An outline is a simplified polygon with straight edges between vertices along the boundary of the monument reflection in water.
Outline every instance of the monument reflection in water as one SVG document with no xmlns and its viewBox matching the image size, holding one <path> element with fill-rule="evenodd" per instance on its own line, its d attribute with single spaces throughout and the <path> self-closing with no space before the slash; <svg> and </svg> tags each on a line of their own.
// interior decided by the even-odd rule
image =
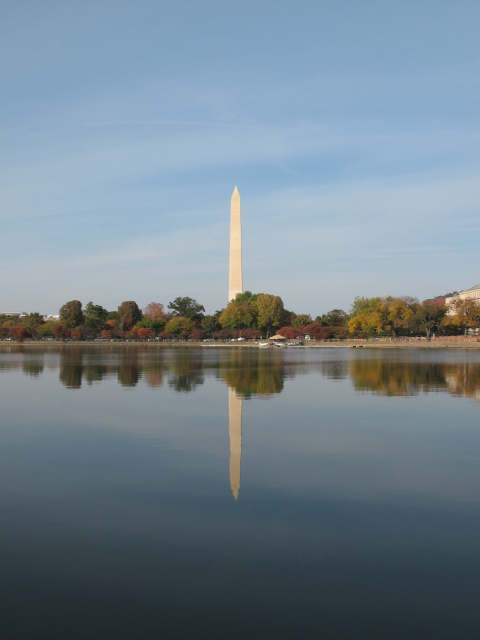
<svg viewBox="0 0 480 640">
<path fill-rule="evenodd" d="M 228 388 L 229 408 L 229 426 L 230 448 L 230 486 L 235 500 L 237 500 L 240 488 L 241 470 L 242 431 L 242 400 L 233 388 Z"/>
<path fill-rule="evenodd" d="M 329 638 L 474 638 L 479 628 L 480 568 L 480 353 L 455 351 L 284 350 L 129 348 L 31 348 L 0 346 L 0 468 L 2 472 L 0 499 L 0 586 L 2 593 L 1 638 L 157 638 L 160 632 L 167 637 L 317 637 L 322 633 Z"/>
</svg>

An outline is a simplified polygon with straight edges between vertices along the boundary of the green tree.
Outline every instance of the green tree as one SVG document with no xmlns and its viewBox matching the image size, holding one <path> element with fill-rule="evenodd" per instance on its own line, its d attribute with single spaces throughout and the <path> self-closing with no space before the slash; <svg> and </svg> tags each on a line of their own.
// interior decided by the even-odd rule
<svg viewBox="0 0 480 640">
<path fill-rule="evenodd" d="M 156 334 L 164 330 L 166 323 L 166 319 L 163 317 L 144 317 L 136 324 L 137 329 L 146 328 L 150 330 Z"/>
<path fill-rule="evenodd" d="M 446 306 L 424 301 L 421 305 L 417 305 L 414 316 L 419 329 L 425 332 L 427 339 L 430 339 L 431 332 L 437 328 L 438 329 L 447 312 Z"/>
<path fill-rule="evenodd" d="M 403 298 L 388 296 L 384 298 L 355 298 L 355 302 L 352 306 L 351 318 L 348 322 L 348 327 L 351 334 L 360 332 L 368 334 L 374 334 L 391 333 L 395 339 L 400 329 L 407 329 L 412 321 L 414 315 L 415 305 L 419 303 L 416 299 L 407 297 Z"/>
<path fill-rule="evenodd" d="M 281 325 L 281 326 L 285 327 L 292 326 L 292 323 L 296 317 L 295 313 L 287 309 L 284 309 L 283 314 Z"/>
<path fill-rule="evenodd" d="M 175 316 L 166 324 L 165 328 L 165 332 L 178 336 L 187 337 L 194 328 L 195 330 L 195 325 L 194 321 L 190 318 L 179 316 Z"/>
<path fill-rule="evenodd" d="M 414 317 L 415 305 L 418 304 L 418 300 L 410 297 L 404 297 L 396 298 L 389 296 L 382 301 L 382 306 L 384 309 L 384 315 L 386 320 L 384 326 L 384 330 L 391 330 L 393 338 L 396 338 L 399 330 L 408 328 Z"/>
<path fill-rule="evenodd" d="M 457 298 L 450 307 L 454 311 L 454 315 L 444 319 L 455 326 L 463 327 L 465 337 L 467 336 L 468 330 L 480 326 L 480 305 L 475 299 L 465 299 Z"/>
<path fill-rule="evenodd" d="M 22 318 L 21 322 L 22 326 L 26 329 L 27 333 L 34 338 L 38 337 L 40 328 L 45 322 L 42 317 L 38 312 L 34 312 Z"/>
<path fill-rule="evenodd" d="M 268 337 L 272 328 L 280 327 L 283 319 L 284 307 L 282 299 L 278 296 L 270 294 L 259 294 L 255 303 L 257 311 L 257 320 L 258 328 L 265 330 Z"/>
<path fill-rule="evenodd" d="M 173 302 L 168 303 L 168 308 L 172 310 L 173 316 L 181 316 L 196 321 L 200 321 L 203 317 L 203 313 L 205 310 L 204 306 L 200 304 L 195 300 L 189 297 L 178 297 Z"/>
<path fill-rule="evenodd" d="M 310 315 L 308 314 L 300 314 L 295 317 L 291 322 L 291 326 L 295 328 L 299 328 L 301 326 L 312 324 L 312 319 Z"/>
<path fill-rule="evenodd" d="M 124 301 L 118 308 L 118 312 L 120 324 L 122 330 L 127 331 L 131 330 L 142 317 L 142 313 L 135 301 Z"/>
<path fill-rule="evenodd" d="M 382 299 L 379 297 L 375 297 L 369 298 L 356 296 L 350 310 L 350 318 L 372 312 L 377 310 L 380 304 Z"/>
<path fill-rule="evenodd" d="M 48 321 L 38 327 L 37 332 L 37 336 L 42 338 L 49 337 L 54 337 L 55 333 L 54 332 L 59 323 L 54 321 Z"/>
<path fill-rule="evenodd" d="M 234 330 L 251 327 L 255 324 L 256 316 L 256 303 L 246 302 L 239 302 L 235 301 L 231 301 L 223 311 L 219 319 L 221 326 L 228 329 Z"/>
<path fill-rule="evenodd" d="M 205 333 L 210 335 L 216 331 L 220 328 L 219 319 L 222 312 L 218 310 L 215 314 L 211 315 L 205 315 L 201 322 L 201 326 Z"/>
<path fill-rule="evenodd" d="M 363 297 L 356 297 L 354 302 L 351 307 L 350 318 L 348 322 L 348 327 L 351 334 L 355 334 L 360 333 L 369 335 L 380 334 L 384 331 L 385 323 L 385 308 L 380 297 L 367 298 Z"/>
<path fill-rule="evenodd" d="M 60 321 L 65 328 L 71 329 L 82 324 L 84 318 L 82 308 L 82 303 L 77 300 L 72 300 L 63 305 L 60 310 Z"/>
<path fill-rule="evenodd" d="M 258 297 L 258 294 L 253 294 L 253 293 L 249 291 L 245 291 L 245 292 L 237 294 L 234 300 L 235 303 L 254 302 L 255 302 Z"/>
<path fill-rule="evenodd" d="M 321 316 L 317 316 L 316 322 L 323 324 L 327 326 L 331 326 L 344 327 L 348 318 L 346 312 L 340 309 L 334 309 Z"/>
<path fill-rule="evenodd" d="M 107 310 L 100 305 L 95 305 L 90 301 L 86 306 L 84 310 L 84 323 L 86 328 L 95 333 L 99 333 L 104 326 L 109 314 Z"/>
</svg>

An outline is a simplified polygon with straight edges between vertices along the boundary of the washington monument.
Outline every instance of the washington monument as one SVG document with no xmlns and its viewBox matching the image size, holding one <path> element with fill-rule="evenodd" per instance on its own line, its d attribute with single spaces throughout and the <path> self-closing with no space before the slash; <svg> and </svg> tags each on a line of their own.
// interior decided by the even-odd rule
<svg viewBox="0 0 480 640">
<path fill-rule="evenodd" d="M 243 293 L 242 270 L 241 226 L 241 202 L 237 187 L 236 185 L 231 198 L 230 244 L 229 282 L 229 287 L 228 302 L 235 298 L 238 293 Z"/>
</svg>

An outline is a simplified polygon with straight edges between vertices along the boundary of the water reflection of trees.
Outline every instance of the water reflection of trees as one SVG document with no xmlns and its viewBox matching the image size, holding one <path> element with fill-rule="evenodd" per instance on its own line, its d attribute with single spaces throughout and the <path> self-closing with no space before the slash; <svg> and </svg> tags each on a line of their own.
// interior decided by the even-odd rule
<svg viewBox="0 0 480 640">
<path fill-rule="evenodd" d="M 77 389 L 81 388 L 83 379 L 90 385 L 96 382 L 100 382 L 110 373 L 106 365 L 97 361 L 96 359 L 92 359 L 92 354 L 90 354 L 80 347 L 64 349 L 60 352 L 60 363 L 59 380 L 68 388 L 73 389 Z"/>
<path fill-rule="evenodd" d="M 43 372 L 44 368 L 44 363 L 43 358 L 37 356 L 37 357 L 32 358 L 24 360 L 22 364 L 22 370 L 26 375 L 31 376 L 36 378 L 40 376 Z"/>
<path fill-rule="evenodd" d="M 141 376 L 139 357 L 138 351 L 122 351 L 119 353 L 118 372 L 117 374 L 119 383 L 124 387 L 136 387 Z"/>
<path fill-rule="evenodd" d="M 348 378 L 349 373 L 349 361 L 345 359 L 335 359 L 337 360 L 325 361 L 321 362 L 321 371 L 324 376 L 330 379 L 336 380 L 340 380 Z"/>
<path fill-rule="evenodd" d="M 434 391 L 445 390 L 455 395 L 480 398 L 480 364 L 472 363 L 413 362 L 376 359 L 354 359 L 349 361 L 349 374 L 357 391 L 374 393 L 389 396 L 411 396 Z"/>
<path fill-rule="evenodd" d="M 146 371 L 145 376 L 145 380 L 147 385 L 152 388 L 159 387 L 163 386 L 163 368 L 155 368 Z"/>
<path fill-rule="evenodd" d="M 81 349 L 71 349 L 63 350 L 60 355 L 60 363 L 59 380 L 68 388 L 73 389 L 77 389 L 81 387 L 84 372 L 83 353 Z"/>
<path fill-rule="evenodd" d="M 119 350 L 109 353 L 72 348 L 61 351 L 59 379 L 69 388 L 80 388 L 83 380 L 89 385 L 103 380 L 109 376 L 116 376 L 119 383 L 125 387 L 135 387 L 141 378 L 152 388 L 162 386 L 166 374 L 169 387 L 176 392 L 189 393 L 204 383 L 206 371 L 213 369 L 220 378 L 244 398 L 255 396 L 269 396 L 283 392 L 285 378 L 312 370 L 308 365 L 297 362 L 288 362 L 282 353 L 264 351 L 230 350 L 213 359 L 206 360 L 203 350 L 175 350 L 166 357 L 163 351 Z M 480 398 L 480 363 L 417 362 L 378 358 L 354 358 L 349 360 L 336 359 L 317 363 L 322 374 L 329 379 L 340 380 L 350 376 L 357 391 L 368 392 L 389 396 L 407 396 L 432 391 L 445 390 L 455 395 Z M 23 370 L 30 375 L 38 376 L 43 370 L 42 358 L 36 357 L 23 363 Z"/>
<path fill-rule="evenodd" d="M 0 367 L 0 371 L 6 371 L 20 369 L 28 376 L 37 377 L 44 371 L 44 359 L 43 354 L 33 353 L 26 357 L 23 347 L 18 345 L 10 346 L 1 350 Z"/>
<path fill-rule="evenodd" d="M 120 348 L 113 346 L 89 347 L 71 345 L 52 350 L 28 350 L 21 346 L 2 351 L 0 370 L 20 369 L 27 376 L 40 377 L 44 371 L 59 368 L 59 380 L 69 389 L 79 389 L 83 384 L 92 385 L 108 378 L 116 380 L 125 388 L 135 388 L 141 380 L 151 388 L 161 387 L 167 380 L 169 388 L 179 393 L 190 393 L 204 383 L 206 375 L 213 375 L 223 381 L 242 398 L 257 396 L 268 397 L 282 392 L 286 379 L 315 371 L 332 380 L 340 380 L 350 377 L 356 391 L 389 396 L 409 396 L 436 391 L 446 391 L 452 394 L 480 399 L 480 363 L 466 361 L 462 362 L 416 361 L 387 356 L 373 357 L 325 357 L 309 360 L 298 357 L 298 352 L 290 357 L 287 351 L 234 349 L 226 350 L 186 349 Z"/>
<path fill-rule="evenodd" d="M 149 387 L 156 388 L 162 386 L 166 376 L 169 388 L 180 393 L 190 393 L 203 383 L 208 372 L 220 378 L 244 398 L 255 396 L 268 396 L 281 393 L 284 387 L 284 380 L 301 372 L 306 373 L 309 368 L 304 362 L 288 361 L 284 353 L 247 349 L 233 349 L 221 352 L 201 349 L 176 349 L 172 350 L 105 346 L 92 348 L 72 345 L 61 347 L 53 352 L 49 350 L 26 353 L 16 353 L 7 361 L 1 361 L 0 366 L 8 369 L 22 367 L 25 373 L 38 376 L 43 370 L 46 355 L 50 364 L 54 352 L 59 372 L 59 379 L 68 389 L 79 389 L 85 383 L 89 385 L 100 382 L 107 378 L 116 378 L 123 387 L 134 388 L 142 378 Z"/>
<path fill-rule="evenodd" d="M 448 391 L 454 395 L 458 395 L 480 399 L 480 364 L 472 363 L 464 363 L 455 367 L 447 367 L 445 374 L 445 380 Z"/>
<path fill-rule="evenodd" d="M 109 377 L 116 377 L 119 383 L 124 387 L 135 387 L 142 376 L 145 367 L 142 361 L 142 355 L 133 350 L 119 350 L 113 351 L 106 349 L 99 351 L 95 349 L 91 350 L 80 347 L 63 348 L 60 354 L 60 367 L 59 380 L 68 388 L 79 389 L 84 381 L 89 385 L 100 382 Z M 155 370 L 155 366 L 150 366 L 147 375 L 147 384 L 158 386 L 159 377 L 162 380 L 162 374 Z"/>
<path fill-rule="evenodd" d="M 169 387 L 178 392 L 191 392 L 198 386 L 203 384 L 205 379 L 203 356 L 203 352 L 177 350 L 174 354 L 173 358 L 168 362 L 169 378 Z"/>
<path fill-rule="evenodd" d="M 226 382 L 229 387 L 234 389 L 238 395 L 247 398 L 257 395 L 262 396 L 268 396 L 281 393 L 284 386 L 284 380 L 287 375 L 293 375 L 282 355 L 264 351 L 252 352 L 244 350 L 231 350 L 219 363 L 219 377 Z"/>
<path fill-rule="evenodd" d="M 204 382 L 203 364 L 201 358 L 192 358 L 190 353 L 184 353 L 176 352 L 173 357 L 165 359 L 163 350 L 153 351 L 149 349 L 144 350 L 136 349 L 89 349 L 72 347 L 63 349 L 60 353 L 60 368 L 59 379 L 67 388 L 76 389 L 80 388 L 83 382 L 90 384 L 97 383 L 109 377 L 115 377 L 124 388 L 135 388 L 141 379 L 144 379 L 147 385 L 153 388 L 161 387 L 164 382 L 164 374 L 168 376 L 169 387 L 178 392 L 187 392 L 192 391 L 200 384 Z"/>
</svg>

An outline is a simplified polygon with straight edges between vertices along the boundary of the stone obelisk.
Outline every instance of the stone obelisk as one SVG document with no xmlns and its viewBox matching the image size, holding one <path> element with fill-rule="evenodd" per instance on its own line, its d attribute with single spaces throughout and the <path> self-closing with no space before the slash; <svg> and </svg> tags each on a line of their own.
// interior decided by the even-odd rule
<svg viewBox="0 0 480 640">
<path fill-rule="evenodd" d="M 241 461 L 242 437 L 242 398 L 237 395 L 235 389 L 229 387 L 228 391 L 229 403 L 229 425 L 230 447 L 230 485 L 233 496 L 237 500 L 240 487 Z"/>
<path fill-rule="evenodd" d="M 240 196 L 236 185 L 231 198 L 230 242 L 229 284 L 229 289 L 228 302 L 235 298 L 238 293 L 243 293 L 242 270 L 241 214 L 241 207 Z"/>
</svg>

